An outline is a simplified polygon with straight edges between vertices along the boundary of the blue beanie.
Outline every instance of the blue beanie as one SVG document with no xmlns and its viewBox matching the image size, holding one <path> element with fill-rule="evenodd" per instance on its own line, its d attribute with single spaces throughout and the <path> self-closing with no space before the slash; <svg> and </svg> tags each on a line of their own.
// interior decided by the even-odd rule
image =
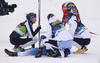
<svg viewBox="0 0 100 63">
<path fill-rule="evenodd" d="M 28 15 L 27 16 L 30 21 L 31 18 L 35 18 L 36 16 L 37 15 L 33 13 Z"/>
<path fill-rule="evenodd" d="M 73 16 L 72 15 L 68 13 L 65 17 L 69 19 Z"/>
</svg>

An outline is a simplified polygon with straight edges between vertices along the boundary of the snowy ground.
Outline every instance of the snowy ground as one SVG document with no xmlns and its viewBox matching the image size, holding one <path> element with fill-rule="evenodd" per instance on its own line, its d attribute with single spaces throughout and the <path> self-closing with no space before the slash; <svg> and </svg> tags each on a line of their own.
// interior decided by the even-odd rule
<svg viewBox="0 0 100 63">
<path fill-rule="evenodd" d="M 12 51 L 13 45 L 10 44 L 9 40 L 9 36 L 12 31 L 16 26 L 16 25 L 22 21 L 24 21 L 25 17 L 25 14 L 31 12 L 39 13 L 38 12 L 38 4 L 37 0 L 20 0 L 21 1 L 17 0 L 4 0 L 7 1 L 9 4 L 16 3 L 18 6 L 15 11 L 14 13 L 10 13 L 10 15 L 6 16 L 0 16 L 0 63 L 41 63 L 39 62 L 44 63 L 100 63 L 100 35 L 94 36 L 92 38 L 90 45 L 87 46 L 89 50 L 84 54 L 70 54 L 69 57 L 63 59 L 59 58 L 55 58 L 43 56 L 43 57 L 36 59 L 38 58 L 34 58 L 34 56 L 17 57 L 11 57 L 7 56 L 4 52 L 4 49 L 7 48 Z M 79 10 L 81 17 L 82 21 L 90 31 L 94 32 L 98 34 L 100 34 L 100 15 L 99 17 L 100 13 L 99 3 L 100 1 L 98 0 L 42 0 L 41 7 L 41 24 L 42 28 L 41 32 L 46 31 L 46 25 L 48 22 L 47 23 L 47 18 L 46 18 L 49 12 L 50 13 L 54 13 L 61 21 L 62 17 L 62 12 L 61 7 L 62 3 L 66 2 L 67 1 L 71 1 L 75 3 Z M 73 46 L 73 49 L 72 47 L 71 52 L 73 52 L 77 50 L 78 49 Z M 38 24 L 38 22 L 33 26 L 36 28 Z M 37 42 L 36 47 L 38 47 L 38 43 Z M 24 3 L 22 2 L 24 1 Z M 45 26 L 44 24 L 45 22 Z"/>
</svg>

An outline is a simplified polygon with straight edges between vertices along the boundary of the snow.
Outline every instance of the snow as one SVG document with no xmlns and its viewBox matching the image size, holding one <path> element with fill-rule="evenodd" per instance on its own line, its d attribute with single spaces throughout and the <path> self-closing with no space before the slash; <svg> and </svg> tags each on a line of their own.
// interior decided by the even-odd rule
<svg viewBox="0 0 100 63">
<path fill-rule="evenodd" d="M 21 1 L 17 0 L 4 0 L 6 1 L 10 4 L 15 3 L 19 6 L 16 8 L 14 13 L 10 13 L 10 15 L 2 16 L 0 16 L 0 30 L 1 28 L 0 33 L 0 63 L 41 63 L 39 62 L 44 63 L 100 63 L 100 45 L 99 47 L 100 41 L 99 43 L 100 39 L 100 35 L 93 35 L 92 40 L 91 38 L 91 43 L 87 46 L 89 50 L 84 54 L 73 54 L 73 53 L 68 56 L 70 57 L 64 58 L 56 58 L 48 57 L 44 56 L 40 58 L 36 58 L 33 56 L 17 57 L 11 57 L 7 56 L 4 52 L 4 49 L 7 48 L 12 51 L 13 45 L 10 44 L 9 40 L 9 36 L 12 31 L 16 26 L 16 25 L 25 20 L 25 14 L 30 12 L 34 12 L 38 14 L 38 0 L 19 0 Z M 47 15 L 50 13 L 54 13 L 57 17 L 58 18 L 61 20 L 62 18 L 63 13 L 62 15 L 61 5 L 65 2 L 68 1 L 71 1 L 75 3 L 79 10 L 81 18 L 82 21 L 89 30 L 95 33 L 100 34 L 100 28 L 99 30 L 100 24 L 100 14 L 99 10 L 100 12 L 99 4 L 100 0 L 41 0 L 41 24 L 42 28 L 41 32 L 46 31 L 46 26 L 48 22 L 47 21 Z M 77 50 L 77 48 L 73 46 L 73 49 L 72 47 L 71 52 L 73 52 Z M 37 22 L 34 26 L 36 28 L 38 24 L 38 21 Z M 38 43 L 37 42 L 36 47 L 38 47 Z M 36 19 L 38 20 L 38 18 Z"/>
</svg>

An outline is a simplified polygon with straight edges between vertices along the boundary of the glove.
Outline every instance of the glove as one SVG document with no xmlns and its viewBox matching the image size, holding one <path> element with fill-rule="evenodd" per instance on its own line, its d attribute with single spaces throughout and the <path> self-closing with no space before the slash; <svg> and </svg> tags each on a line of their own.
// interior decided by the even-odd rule
<svg viewBox="0 0 100 63">
<path fill-rule="evenodd" d="M 37 29 L 41 29 L 41 25 L 40 24 L 37 28 Z"/>
<path fill-rule="evenodd" d="M 35 31 L 34 33 L 36 34 L 34 36 L 40 31 L 41 27 L 41 25 L 39 25 Z"/>
</svg>

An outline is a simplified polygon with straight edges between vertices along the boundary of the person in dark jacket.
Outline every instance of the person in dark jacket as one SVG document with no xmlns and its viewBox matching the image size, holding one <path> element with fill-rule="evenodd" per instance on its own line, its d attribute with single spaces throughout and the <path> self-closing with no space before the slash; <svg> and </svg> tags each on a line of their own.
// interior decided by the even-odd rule
<svg viewBox="0 0 100 63">
<path fill-rule="evenodd" d="M 35 13 L 30 13 L 26 15 L 27 20 L 26 21 L 20 23 L 13 31 L 10 35 L 10 43 L 14 45 L 14 48 L 13 49 L 16 52 L 24 51 L 24 48 L 28 46 L 35 44 L 37 42 L 37 37 L 35 36 L 40 31 L 41 27 L 40 24 L 34 32 L 32 26 L 37 20 L 36 20 L 36 14 Z M 25 36 L 28 36 L 25 38 Z M 23 38 L 24 37 L 24 38 Z"/>
</svg>

